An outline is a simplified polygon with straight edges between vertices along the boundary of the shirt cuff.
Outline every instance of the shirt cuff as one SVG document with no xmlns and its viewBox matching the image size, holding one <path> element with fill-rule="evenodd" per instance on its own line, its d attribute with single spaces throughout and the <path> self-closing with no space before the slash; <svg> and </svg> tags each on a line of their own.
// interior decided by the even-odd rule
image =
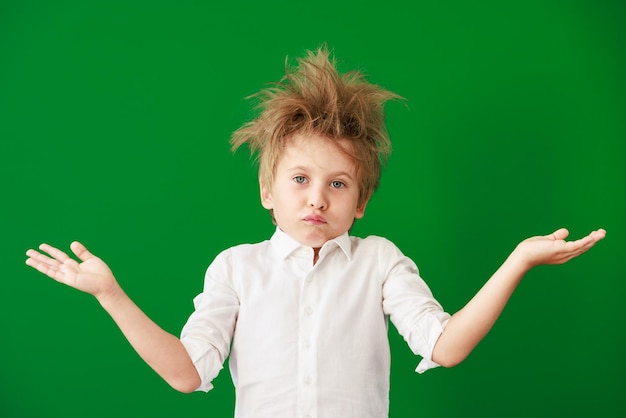
<svg viewBox="0 0 626 418">
<path fill-rule="evenodd" d="M 428 370 L 433 368 L 440 367 L 440 364 L 434 362 L 434 361 L 430 360 L 422 359 L 415 370 L 416 372 L 421 374 Z"/>
<path fill-rule="evenodd" d="M 442 366 L 432 360 L 432 353 L 438 339 L 442 333 L 449 319 L 449 315 L 445 314 L 448 318 L 442 319 L 434 317 L 430 318 L 428 329 L 428 334 L 426 337 L 426 341 L 432 342 L 429 352 L 423 354 L 423 357 L 415 370 L 416 372 L 421 374 L 430 369 Z"/>
<path fill-rule="evenodd" d="M 223 366 L 218 362 L 215 348 L 211 347 L 208 351 L 200 349 L 197 344 L 195 344 L 193 340 L 188 340 L 181 338 L 181 342 L 187 351 L 201 379 L 201 385 L 194 391 L 199 391 L 208 392 L 213 388 L 212 381 L 217 375 Z"/>
</svg>

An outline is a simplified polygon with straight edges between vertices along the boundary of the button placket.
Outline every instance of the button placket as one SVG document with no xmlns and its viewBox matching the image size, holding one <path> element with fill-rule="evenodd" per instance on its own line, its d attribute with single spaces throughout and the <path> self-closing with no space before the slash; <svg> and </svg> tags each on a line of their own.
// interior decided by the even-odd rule
<svg viewBox="0 0 626 418">
<path fill-rule="evenodd" d="M 315 333 L 317 329 L 316 322 L 316 312 L 318 296 L 318 291 L 314 277 L 314 269 L 308 273 L 304 280 L 304 284 L 301 295 L 301 309 L 299 317 L 299 339 L 298 372 L 299 416 L 304 416 L 315 417 L 317 409 L 317 387 L 315 383 L 315 374 L 317 370 L 317 355 L 314 342 L 316 339 Z"/>
</svg>

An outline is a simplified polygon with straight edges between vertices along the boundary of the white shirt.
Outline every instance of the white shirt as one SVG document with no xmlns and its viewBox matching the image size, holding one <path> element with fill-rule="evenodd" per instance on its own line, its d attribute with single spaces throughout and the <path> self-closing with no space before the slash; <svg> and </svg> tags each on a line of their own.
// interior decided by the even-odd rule
<svg viewBox="0 0 626 418">
<path fill-rule="evenodd" d="M 269 241 L 236 246 L 219 254 L 207 270 L 203 292 L 194 299 L 195 310 L 182 330 L 181 339 L 198 371 L 202 381 L 198 390 L 207 391 L 213 387 L 211 381 L 218 373 L 232 346 L 229 365 L 236 390 L 235 417 L 308 418 L 388 417 L 390 354 L 387 330 L 389 316 L 414 353 L 424 357 L 415 371 L 422 372 L 438 365 L 431 360 L 432 349 L 449 318 L 419 275 L 415 264 L 386 239 L 372 236 L 364 239 L 343 235 L 326 243 L 320 250 L 318 262 L 313 266 L 313 248 L 303 246 L 278 228 Z"/>
</svg>

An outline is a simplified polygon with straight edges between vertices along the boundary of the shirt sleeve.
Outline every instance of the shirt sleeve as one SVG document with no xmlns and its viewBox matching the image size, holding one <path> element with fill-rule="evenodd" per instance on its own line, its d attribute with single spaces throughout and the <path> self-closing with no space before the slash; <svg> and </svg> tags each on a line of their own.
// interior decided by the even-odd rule
<svg viewBox="0 0 626 418">
<path fill-rule="evenodd" d="M 418 364 L 416 371 L 420 373 L 440 365 L 432 361 L 432 353 L 435 345 L 450 317 L 434 297 L 431 291 L 419 274 L 418 268 L 412 260 L 405 256 L 389 241 L 384 250 L 379 252 L 382 258 L 381 262 L 385 269 L 385 280 L 383 284 L 383 309 L 405 340 L 413 353 L 422 357 L 422 361 Z"/>
<path fill-rule="evenodd" d="M 201 378 L 201 385 L 195 390 L 208 392 L 214 386 L 210 383 L 217 375 L 222 368 L 223 364 L 229 353 L 232 338 L 239 309 L 239 301 L 231 281 L 231 253 L 227 250 L 219 255 L 208 268 L 205 277 L 203 292 L 194 298 L 194 310 L 182 330 L 180 339 L 187 351 Z"/>
</svg>

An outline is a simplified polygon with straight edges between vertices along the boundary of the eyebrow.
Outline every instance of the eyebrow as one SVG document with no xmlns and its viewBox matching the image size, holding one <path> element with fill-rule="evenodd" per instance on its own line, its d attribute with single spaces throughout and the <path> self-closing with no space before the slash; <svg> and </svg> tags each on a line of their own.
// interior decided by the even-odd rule
<svg viewBox="0 0 626 418">
<path fill-rule="evenodd" d="M 353 181 L 354 181 L 354 179 L 352 175 L 348 172 L 344 171 L 338 171 L 330 174 L 330 177 L 335 177 L 344 176 Z M 303 166 L 295 166 L 287 169 L 288 172 L 297 172 L 301 171 L 306 172 L 310 171 L 309 167 Z"/>
</svg>

